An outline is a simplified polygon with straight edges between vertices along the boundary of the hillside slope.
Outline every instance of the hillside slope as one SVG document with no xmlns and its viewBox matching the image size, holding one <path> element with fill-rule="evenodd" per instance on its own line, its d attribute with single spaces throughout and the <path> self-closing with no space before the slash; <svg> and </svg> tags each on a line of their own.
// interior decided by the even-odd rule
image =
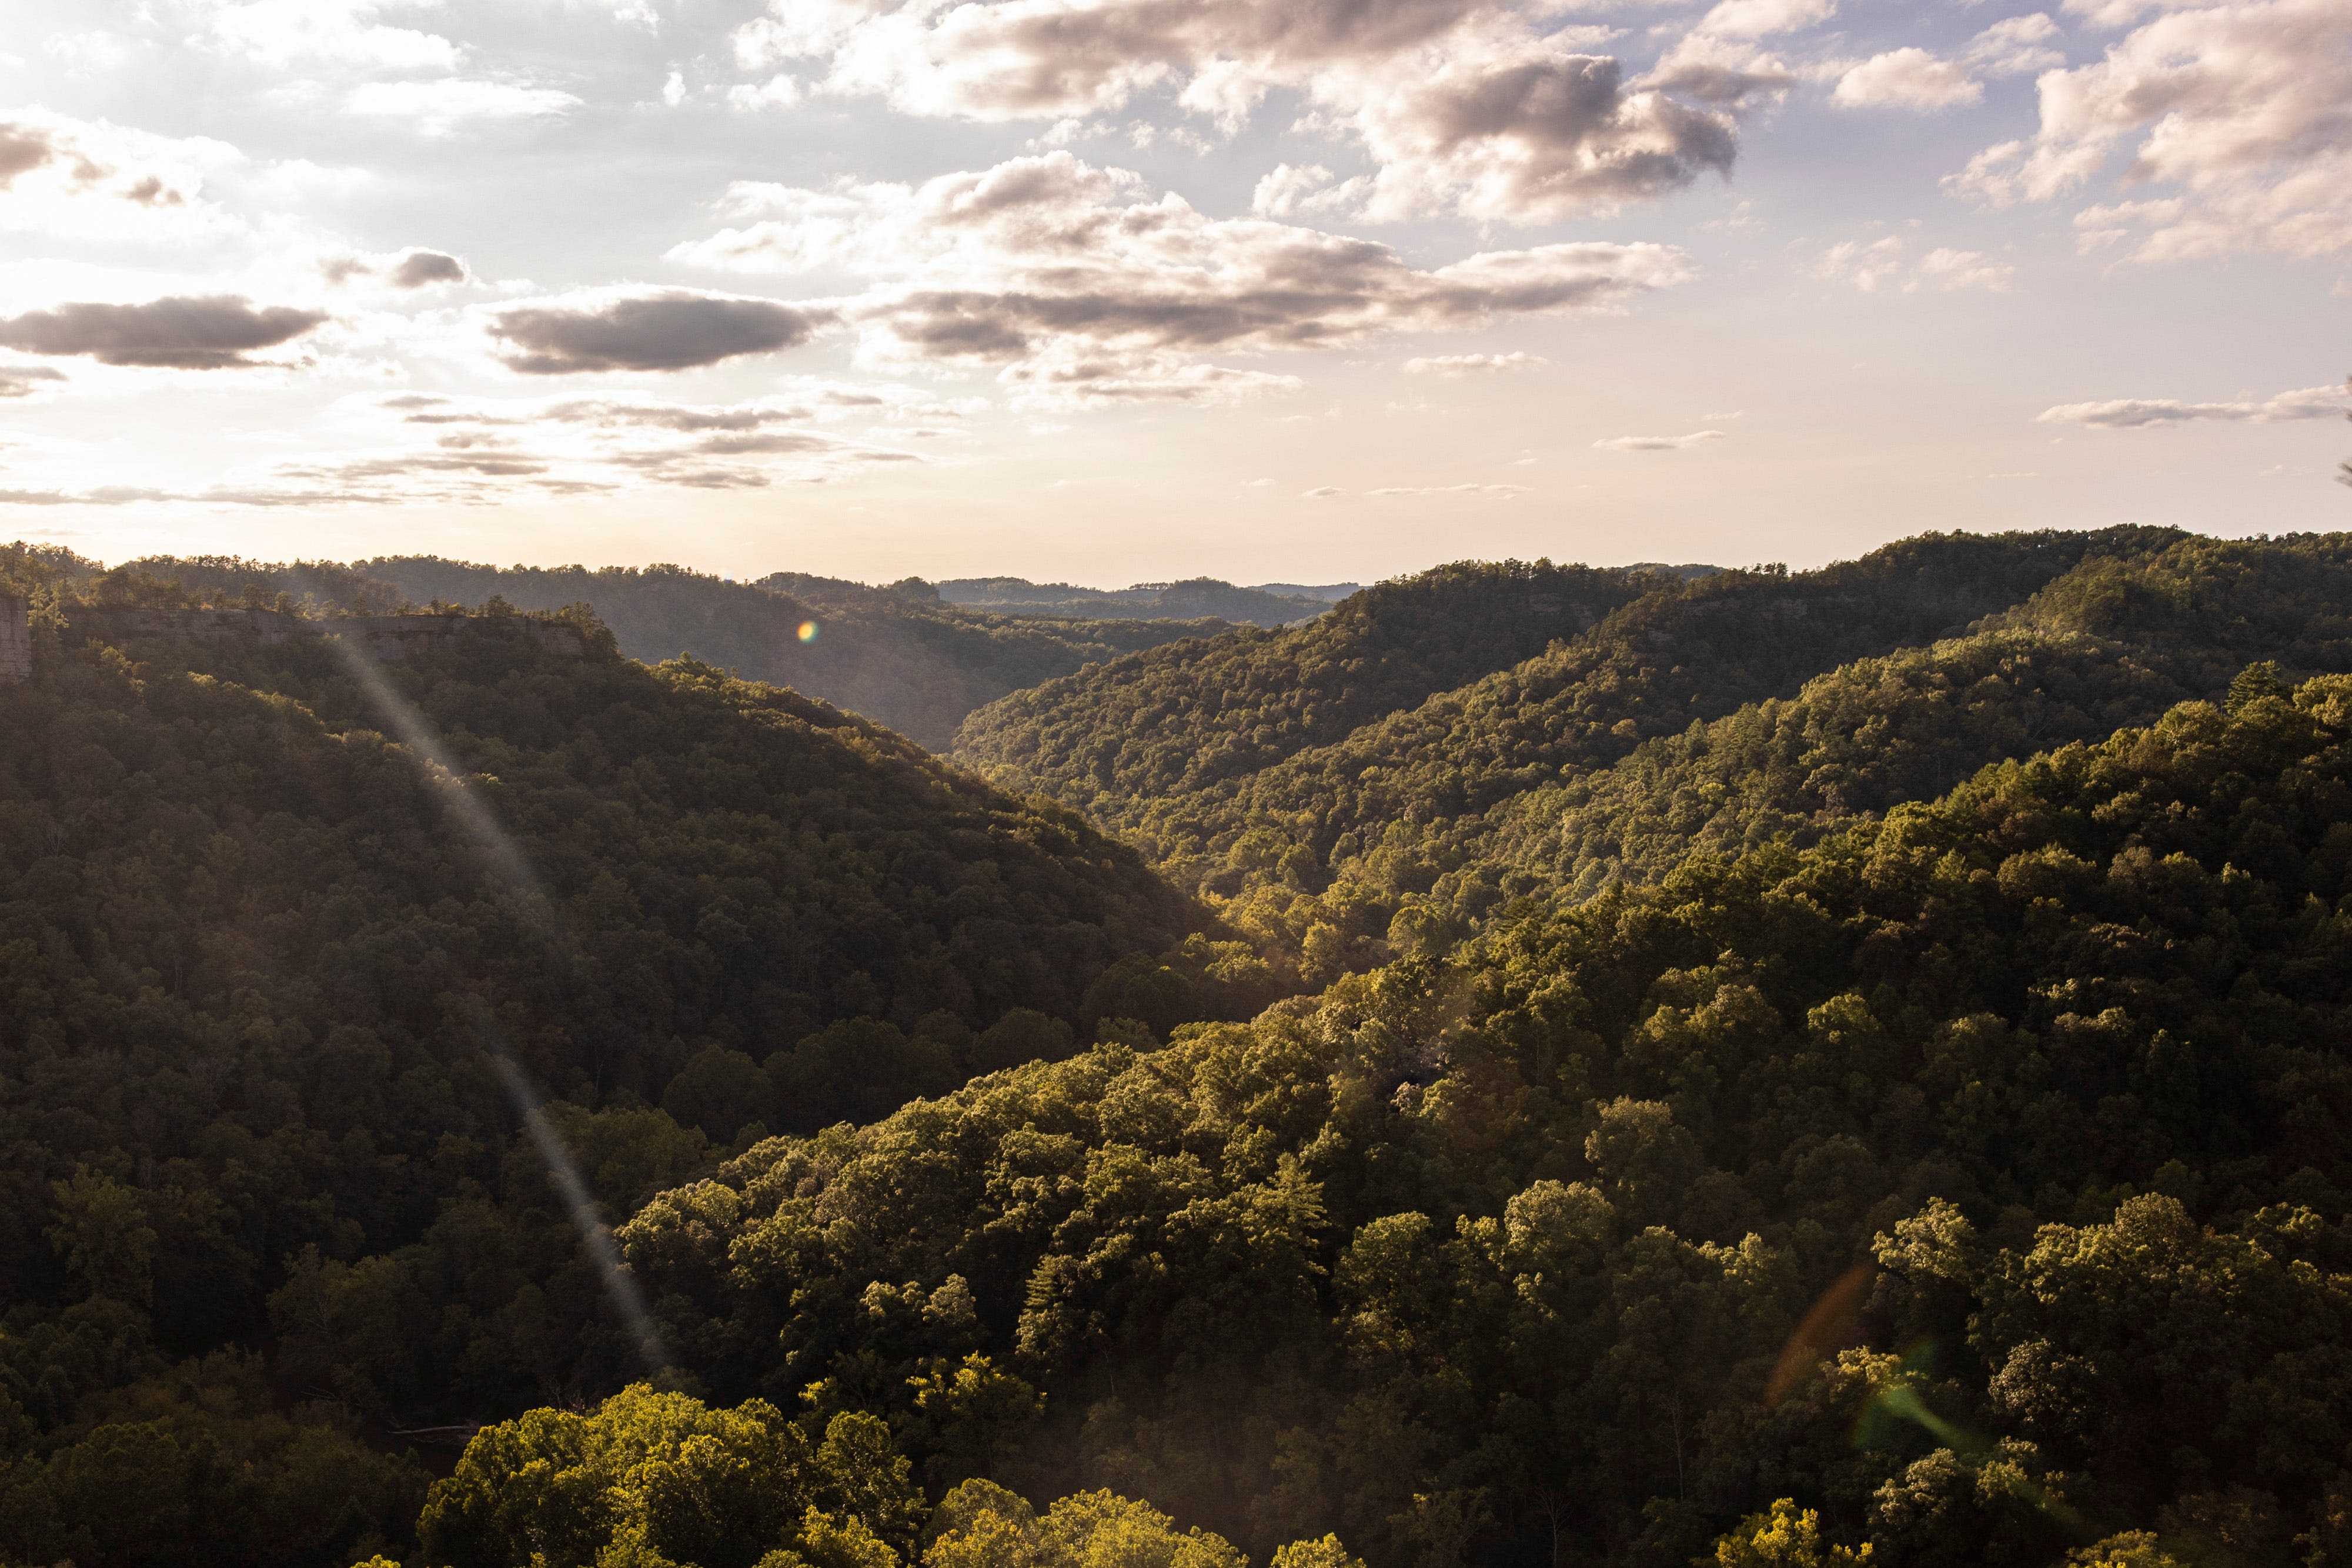
<svg viewBox="0 0 2352 1568">
<path fill-rule="evenodd" d="M 2331 1563 L 2351 1500 L 2352 1336 L 2352 681 L 2330 676 L 2287 694 L 2263 678 L 2106 739 L 1987 769 L 1936 804 L 1910 804 L 1814 845 L 1690 857 L 1657 887 L 1527 907 L 1444 962 L 1418 958 L 1153 1052 L 1116 1047 L 983 1080 L 856 1132 L 770 1143 L 646 1206 L 621 1239 L 726 1398 L 824 1381 L 819 1396 L 886 1411 L 943 1475 L 1001 1475 L 1038 1497 L 1106 1481 L 1256 1548 L 1334 1529 L 1378 1568 L 1425 1563 L 1431 1541 L 1482 1563 L 1690 1563 L 1722 1531 L 1770 1535 L 1776 1498 L 1818 1511 L 1822 1534 L 1902 1565 L 2046 1564 L 2104 1540 L 2084 1561 Z M 941 1427 L 943 1375 L 960 1362 L 972 1390 L 999 1389 L 995 1425 Z M 1045 1414 L 988 1381 L 993 1365 L 1041 1383 Z"/>
<path fill-rule="evenodd" d="M 32 1405 L 38 1422 L 71 1423 L 79 1388 L 110 1386 L 157 1354 L 196 1355 L 258 1334 L 307 1267 L 404 1280 L 394 1312 L 421 1314 L 436 1339 L 431 1368 L 399 1387 L 344 1387 L 336 1396 L 361 1412 L 510 1409 L 520 1392 L 606 1375 L 629 1342 L 603 1322 L 592 1266 L 544 1173 L 536 1169 L 484 1041 L 500 1040 L 546 1091 L 594 1192 L 616 1207 L 736 1138 L 873 1114 L 984 1068 L 1068 1050 L 1090 981 L 1125 954 L 1156 954 L 1201 926 L 1197 911 L 1076 816 L 1007 798 L 867 721 L 689 660 L 648 667 L 623 659 L 594 622 L 476 617 L 362 680 L 327 637 L 257 641 L 249 617 L 45 602 L 30 684 L 0 685 L 0 1273 L 9 1281 L 10 1328 L 0 1336 L 0 1397 L 12 1357 L 32 1359 L 25 1389 L 44 1388 L 40 1336 L 25 1338 L 92 1290 L 139 1309 L 136 1324 L 98 1325 L 116 1350 L 69 1364 Z M 465 826 L 460 788 L 401 737 L 405 719 L 371 694 L 371 679 L 442 739 L 462 788 L 499 825 L 490 849 Z M 52 1184 L 92 1181 L 94 1226 L 131 1225 L 68 1246 Z M 428 1259 L 412 1276 L 384 1272 L 368 1259 L 414 1247 Z"/>
</svg>

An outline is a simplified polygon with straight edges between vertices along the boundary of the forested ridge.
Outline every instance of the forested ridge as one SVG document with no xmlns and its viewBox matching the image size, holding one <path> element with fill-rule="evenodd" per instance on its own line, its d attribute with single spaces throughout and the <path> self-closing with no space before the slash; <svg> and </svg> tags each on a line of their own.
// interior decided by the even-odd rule
<svg viewBox="0 0 2352 1568">
<path fill-rule="evenodd" d="M 400 601 L 477 604 L 497 596 L 531 612 L 591 602 L 627 655 L 652 663 L 688 654 L 755 680 L 781 685 L 863 716 L 931 747 L 944 747 L 966 713 L 1009 692 L 1143 648 L 1227 631 L 1230 622 L 1212 618 L 1097 620 L 1000 613 L 945 603 L 935 595 L 783 573 L 749 584 L 681 568 L 500 568 L 426 557 L 387 557 L 348 563 L 270 564 L 227 559 L 150 558 L 133 566 L 215 594 L 235 595 L 247 583 L 347 608 L 388 608 Z"/>
<path fill-rule="evenodd" d="M 1018 787 L 1050 792 L 1123 827 L 1134 824 L 1150 801 L 1216 789 L 1533 653 L 1635 599 L 1661 580 L 1620 570 L 1465 561 L 1362 591 L 1312 623 L 1276 631 L 1237 631 L 1206 643 L 1181 643 L 1150 650 L 1005 697 L 967 718 L 952 754 Z"/>
<path fill-rule="evenodd" d="M 966 751 L 991 776 L 1069 801 L 1130 841 L 1180 883 L 1198 889 L 1309 985 L 1467 934 L 1513 898 L 1563 886 L 1590 895 L 1612 878 L 1662 875 L 1696 844 L 1737 848 L 1790 831 L 1804 843 L 1841 821 L 1939 793 L 1986 762 L 2148 721 L 2177 700 L 2217 695 L 2244 664 L 2267 657 L 2301 674 L 2352 669 L 2352 582 L 2341 538 L 2221 542 L 2152 528 L 2081 534 L 1924 536 L 1811 574 L 1758 570 L 1652 585 L 1585 632 L 1530 658 L 1256 767 L 1199 768 L 1155 789 L 1120 787 L 1116 779 L 1000 765 Z M 1052 706 L 1032 727 L 1083 732 L 1082 715 L 1115 699 L 1111 665 L 982 710 L 970 728 L 1021 703 Z M 1225 722 L 1213 695 L 1188 711 L 1179 693 L 1166 706 L 1189 716 L 1192 756 L 1243 757 L 1249 716 Z M 1244 659 L 1244 639 L 1228 636 L 1202 653 Z"/>
<path fill-rule="evenodd" d="M 425 770 L 328 644 L 120 642 L 100 605 L 258 600 L 227 579 L 170 582 L 20 550 L 0 570 L 35 594 L 39 678 L 10 689 L 0 805 L 0 1123 L 10 1144 L 0 1267 L 32 1282 L 0 1321 L 0 1563 L 392 1563 L 466 1568 L 1488 1568 L 1650 1563 L 2336 1568 L 2352 1548 L 2352 540 L 2116 531 L 1912 539 L 1820 572 L 1707 575 L 1468 562 L 1377 588 L 1309 625 L 1179 643 L 1108 662 L 974 714 L 962 756 L 1074 810 L 1000 793 L 860 719 L 698 663 L 629 664 L 586 605 L 562 612 L 587 656 L 523 647 L 500 600 L 440 650 L 387 668 L 464 779 Z M 649 1311 L 633 1329 L 484 1062 L 492 1040 L 527 1064 Z M 512 830 L 513 864 L 454 824 L 458 795 Z M 488 1422 L 451 1467 L 419 1427 Z"/>
</svg>

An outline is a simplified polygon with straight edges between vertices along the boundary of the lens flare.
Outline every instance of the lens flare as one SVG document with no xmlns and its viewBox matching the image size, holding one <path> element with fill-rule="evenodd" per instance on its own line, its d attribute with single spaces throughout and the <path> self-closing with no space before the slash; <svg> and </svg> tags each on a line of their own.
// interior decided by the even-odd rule
<svg viewBox="0 0 2352 1568">
<path fill-rule="evenodd" d="M 814 620 L 802 622 L 797 629 L 797 637 L 802 643 L 811 643 L 817 640 L 820 632 L 820 627 Z"/>
<path fill-rule="evenodd" d="M 577 1166 L 546 1117 L 538 1096 L 526 1075 L 495 1040 L 488 1045 L 492 1063 L 517 1106 L 528 1134 L 545 1164 L 583 1242 L 602 1274 L 609 1299 L 635 1338 L 641 1357 L 649 1371 L 661 1372 L 669 1366 L 667 1354 L 633 1274 L 627 1270 Z"/>
<path fill-rule="evenodd" d="M 375 659 L 351 639 L 331 635 L 326 639 L 391 732 L 416 760 L 426 783 L 454 824 L 479 845 L 528 914 L 529 921 L 560 960 L 570 957 L 554 908 L 526 854 L 447 756 L 429 721 L 394 688 Z M 587 1184 L 544 1113 L 540 1097 L 488 1019 L 479 1021 L 480 1041 L 601 1275 L 607 1300 L 632 1333 L 648 1372 L 662 1373 L 670 1362 L 633 1274 L 626 1269 Z"/>
</svg>

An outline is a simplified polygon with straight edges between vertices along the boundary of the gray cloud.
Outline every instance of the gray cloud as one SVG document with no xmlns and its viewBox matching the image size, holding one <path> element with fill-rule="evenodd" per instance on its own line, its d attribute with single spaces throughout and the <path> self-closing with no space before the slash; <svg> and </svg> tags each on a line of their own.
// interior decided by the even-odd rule
<svg viewBox="0 0 2352 1568">
<path fill-rule="evenodd" d="M 69 178 L 74 185 L 85 188 L 107 178 L 115 171 L 91 159 L 68 133 L 24 121 L 0 120 L 0 192 L 9 189 L 17 177 L 55 163 L 71 163 Z M 167 189 L 162 181 L 151 175 L 119 193 L 142 205 L 180 204 L 180 193 Z"/>
<path fill-rule="evenodd" d="M 67 378 L 60 372 L 47 366 L 0 366 L 0 399 L 11 399 L 27 396 L 37 390 L 37 383 L 63 382 Z"/>
<path fill-rule="evenodd" d="M 672 250 L 672 259 L 751 270 L 834 267 L 896 279 L 839 307 L 881 358 L 992 362 L 1027 395 L 1066 401 L 1206 401 L 1293 386 L 1288 379 L 1202 364 L 1203 355 L 1337 348 L 1385 332 L 1435 332 L 1481 325 L 1499 316 L 1603 308 L 1689 275 L 1683 253 L 1660 245 L 1569 244 L 1482 253 L 1437 269 L 1415 269 L 1390 246 L 1265 219 L 1211 220 L 1173 196 L 1153 201 L 1139 177 L 1057 152 L 936 178 L 919 187 L 875 184 L 814 192 L 761 186 L 734 192 L 735 209 L 778 216 Z"/>
<path fill-rule="evenodd" d="M 1728 173 L 1736 148 L 1734 108 L 1796 79 L 1750 48 L 1706 50 L 1629 87 L 1618 58 L 1577 52 L 1576 38 L 1609 37 L 1604 29 L 1561 29 L 1551 0 L 1025 0 L 1022 5 L 905 5 L 868 2 L 801 10 L 793 21 L 759 20 L 736 34 L 738 57 L 759 69 L 789 57 L 830 58 L 829 91 L 881 95 L 902 111 L 986 120 L 1078 118 L 1118 110 L 1146 89 L 1173 88 L 1179 106 L 1236 133 L 1271 91 L 1288 89 L 1311 103 L 1319 128 L 1354 137 L 1378 165 L 1376 175 L 1331 193 L 1322 204 L 1356 206 L 1383 221 L 1442 211 L 1511 222 L 1540 221 L 1675 190 L 1710 170 Z M 1798 5 L 1785 20 L 1754 22 L 1750 33 L 1817 21 L 1824 5 Z"/>
<path fill-rule="evenodd" d="M 39 491 L 11 489 L 0 490 L 0 504 L 21 506 L 47 506 L 84 505 L 114 506 L 173 500 L 184 498 L 166 491 L 127 486 L 100 486 L 89 490 L 74 492 L 54 490 Z"/>
<path fill-rule="evenodd" d="M 467 280 L 468 273 L 463 263 L 454 256 L 429 250 L 418 249 L 408 252 L 390 273 L 388 280 L 394 287 L 411 289 L 436 283 L 460 283 Z"/>
<path fill-rule="evenodd" d="M 249 366 L 251 351 L 276 347 L 303 335 L 329 319 L 326 312 L 282 307 L 255 308 L 248 299 L 236 296 L 167 297 L 142 304 L 70 303 L 0 320 L 0 345 L 46 356 L 83 355 L 110 365 L 209 370 Z"/>
<path fill-rule="evenodd" d="M 11 122 L 0 122 L 0 189 L 6 189 L 17 176 L 45 165 L 57 155 L 55 148 L 47 133 L 36 128 Z"/>
<path fill-rule="evenodd" d="M 675 371 L 708 365 L 742 355 L 776 351 L 803 344 L 835 318 L 830 308 L 788 306 L 771 300 L 669 290 L 570 306 L 551 303 L 508 308 L 491 315 L 489 330 L 513 349 L 499 357 L 511 368 L 531 375 L 619 371 Z"/>
<path fill-rule="evenodd" d="M 1608 57 L 1545 55 L 1453 67 L 1425 83 L 1404 85 L 1359 119 L 1367 146 L 1381 165 L 1368 206 L 1376 216 L 1401 217 L 1453 205 L 1477 215 L 1527 221 L 1666 194 L 1710 171 L 1728 178 L 1738 152 L 1733 122 L 1727 115 L 1676 101 L 1651 85 L 1629 91 L 1620 61 Z"/>
</svg>

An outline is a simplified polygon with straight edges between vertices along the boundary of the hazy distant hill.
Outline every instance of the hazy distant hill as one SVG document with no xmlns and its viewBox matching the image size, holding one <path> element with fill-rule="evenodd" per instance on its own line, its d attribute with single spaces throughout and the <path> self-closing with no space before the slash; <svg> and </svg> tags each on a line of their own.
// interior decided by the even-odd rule
<svg viewBox="0 0 2352 1568">
<path fill-rule="evenodd" d="M 1279 596 L 1314 600 L 1334 604 L 1360 591 L 1362 585 L 1354 582 L 1317 585 L 1277 583 L 1250 585 L 1255 591 Z"/>
<path fill-rule="evenodd" d="M 778 576 L 762 587 L 678 568 L 499 568 L 426 557 L 386 557 L 341 567 L 315 562 L 294 568 L 217 558 L 190 560 L 158 558 L 135 564 L 193 584 L 231 591 L 246 581 L 343 603 L 370 597 L 478 605 L 495 596 L 529 612 L 587 601 L 613 631 L 624 653 L 651 662 L 685 653 L 863 715 L 935 749 L 945 746 L 967 712 L 996 697 L 1133 651 L 1231 629 L 1226 621 L 1146 619 L 1137 615 L 1097 621 L 983 612 L 944 603 L 928 596 L 824 579 Z"/>
<path fill-rule="evenodd" d="M 1017 578 L 950 580 L 928 586 L 914 579 L 900 588 L 932 588 L 943 601 L 1010 614 L 1105 618 L 1209 616 L 1270 628 L 1289 624 L 1324 612 L 1334 600 L 1355 591 L 1355 585 L 1332 585 L 1320 589 L 1276 585 L 1247 589 L 1208 577 L 1174 582 L 1140 584 L 1123 590 L 1097 590 L 1063 583 L 1039 584 Z"/>
</svg>

